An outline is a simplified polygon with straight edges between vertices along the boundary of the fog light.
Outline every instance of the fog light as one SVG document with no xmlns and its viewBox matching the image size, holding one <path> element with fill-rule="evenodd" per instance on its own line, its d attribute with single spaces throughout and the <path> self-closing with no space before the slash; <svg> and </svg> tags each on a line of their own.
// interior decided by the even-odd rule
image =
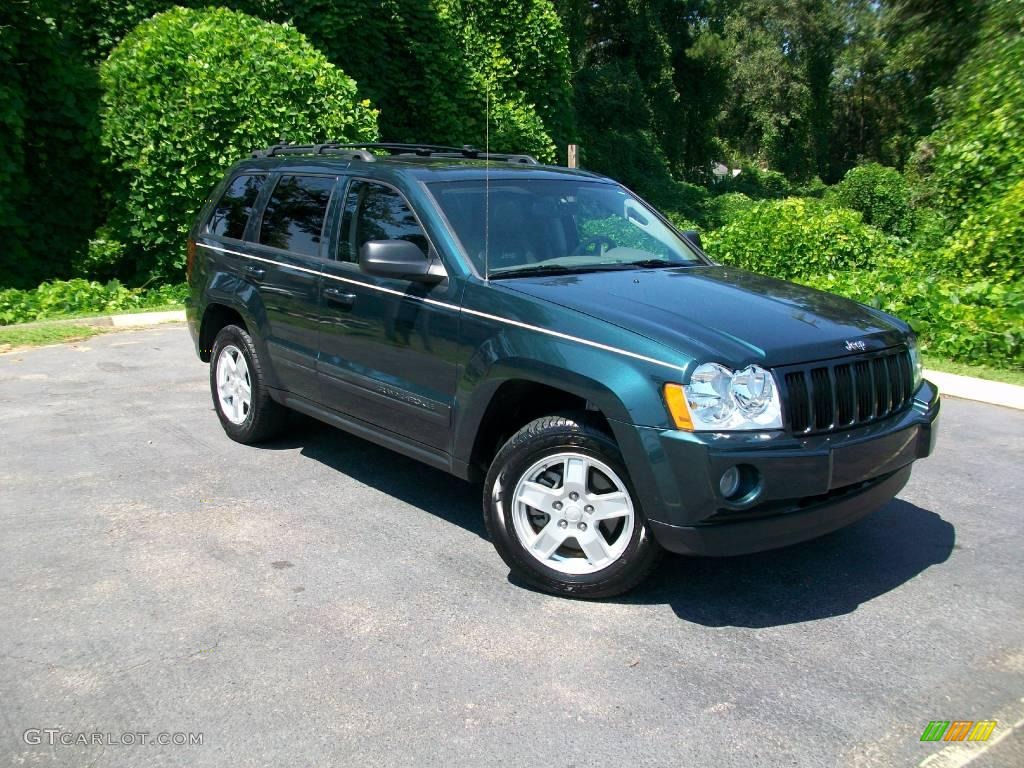
<svg viewBox="0 0 1024 768">
<path fill-rule="evenodd" d="M 722 475 L 719 483 L 721 495 L 726 498 L 731 498 L 736 494 L 739 489 L 741 479 L 740 470 L 736 467 L 730 467 Z"/>
</svg>

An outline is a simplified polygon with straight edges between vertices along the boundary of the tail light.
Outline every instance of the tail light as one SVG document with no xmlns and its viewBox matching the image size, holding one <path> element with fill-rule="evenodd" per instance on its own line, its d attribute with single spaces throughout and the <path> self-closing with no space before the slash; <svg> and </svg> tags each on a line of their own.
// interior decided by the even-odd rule
<svg viewBox="0 0 1024 768">
<path fill-rule="evenodd" d="M 190 238 L 187 242 L 186 278 L 188 282 L 191 282 L 191 275 L 192 273 L 196 250 L 196 244 L 194 240 Z"/>
</svg>

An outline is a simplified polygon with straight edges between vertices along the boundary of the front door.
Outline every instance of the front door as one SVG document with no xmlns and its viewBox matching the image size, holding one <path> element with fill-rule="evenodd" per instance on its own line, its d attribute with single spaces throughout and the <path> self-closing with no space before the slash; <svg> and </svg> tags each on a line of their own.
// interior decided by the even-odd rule
<svg viewBox="0 0 1024 768">
<path fill-rule="evenodd" d="M 369 240 L 410 240 L 422 248 L 425 260 L 433 255 L 431 242 L 405 197 L 396 188 L 377 182 L 354 179 L 349 184 L 339 212 L 340 223 L 334 245 L 334 259 L 325 263 L 321 294 L 320 350 L 318 366 L 322 400 L 329 407 L 434 448 L 447 451 L 457 375 L 459 315 L 455 284 L 450 279 L 431 285 L 400 279 L 376 277 L 360 272 L 358 260 L 361 246 Z"/>
</svg>

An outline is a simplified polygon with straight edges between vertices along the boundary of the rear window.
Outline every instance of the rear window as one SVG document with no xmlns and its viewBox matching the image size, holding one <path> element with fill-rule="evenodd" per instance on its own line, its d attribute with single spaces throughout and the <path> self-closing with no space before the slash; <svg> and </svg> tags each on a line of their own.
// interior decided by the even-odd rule
<svg viewBox="0 0 1024 768">
<path fill-rule="evenodd" d="M 241 240 L 243 236 L 261 187 L 267 178 L 265 174 L 246 174 L 237 177 L 230 184 L 212 213 L 207 225 L 207 232 L 211 234 Z"/>
<path fill-rule="evenodd" d="M 318 255 L 329 202 L 335 182 L 333 177 L 291 175 L 282 175 L 279 180 L 265 208 L 260 229 L 259 243 L 282 249 L 301 255 L 314 256 Z"/>
</svg>

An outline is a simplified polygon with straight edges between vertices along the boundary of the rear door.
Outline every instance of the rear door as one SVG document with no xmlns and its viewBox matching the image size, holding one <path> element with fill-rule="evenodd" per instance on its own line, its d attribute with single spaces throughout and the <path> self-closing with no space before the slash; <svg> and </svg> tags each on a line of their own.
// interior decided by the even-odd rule
<svg viewBox="0 0 1024 768">
<path fill-rule="evenodd" d="M 324 265 L 325 278 L 321 286 L 320 354 L 318 364 L 322 397 L 328 406 L 428 446 L 447 451 L 460 352 L 458 344 L 459 332 L 458 281 L 447 280 L 431 285 L 408 280 L 371 276 L 359 270 L 359 250 L 366 241 L 404 239 L 418 244 L 426 259 L 437 256 L 428 236 L 405 196 L 396 187 L 376 181 L 352 178 L 337 210 L 339 221 L 333 259 Z"/>
<path fill-rule="evenodd" d="M 320 266 L 326 249 L 324 231 L 331 197 L 338 180 L 338 175 L 284 172 L 272 179 L 273 187 L 263 210 L 250 251 L 251 255 L 244 267 L 250 290 L 258 291 L 266 316 L 266 343 L 275 369 L 285 388 L 291 393 L 316 401 L 320 400 L 316 372 L 316 362 L 318 351 L 318 307 L 320 284 Z"/>
</svg>

